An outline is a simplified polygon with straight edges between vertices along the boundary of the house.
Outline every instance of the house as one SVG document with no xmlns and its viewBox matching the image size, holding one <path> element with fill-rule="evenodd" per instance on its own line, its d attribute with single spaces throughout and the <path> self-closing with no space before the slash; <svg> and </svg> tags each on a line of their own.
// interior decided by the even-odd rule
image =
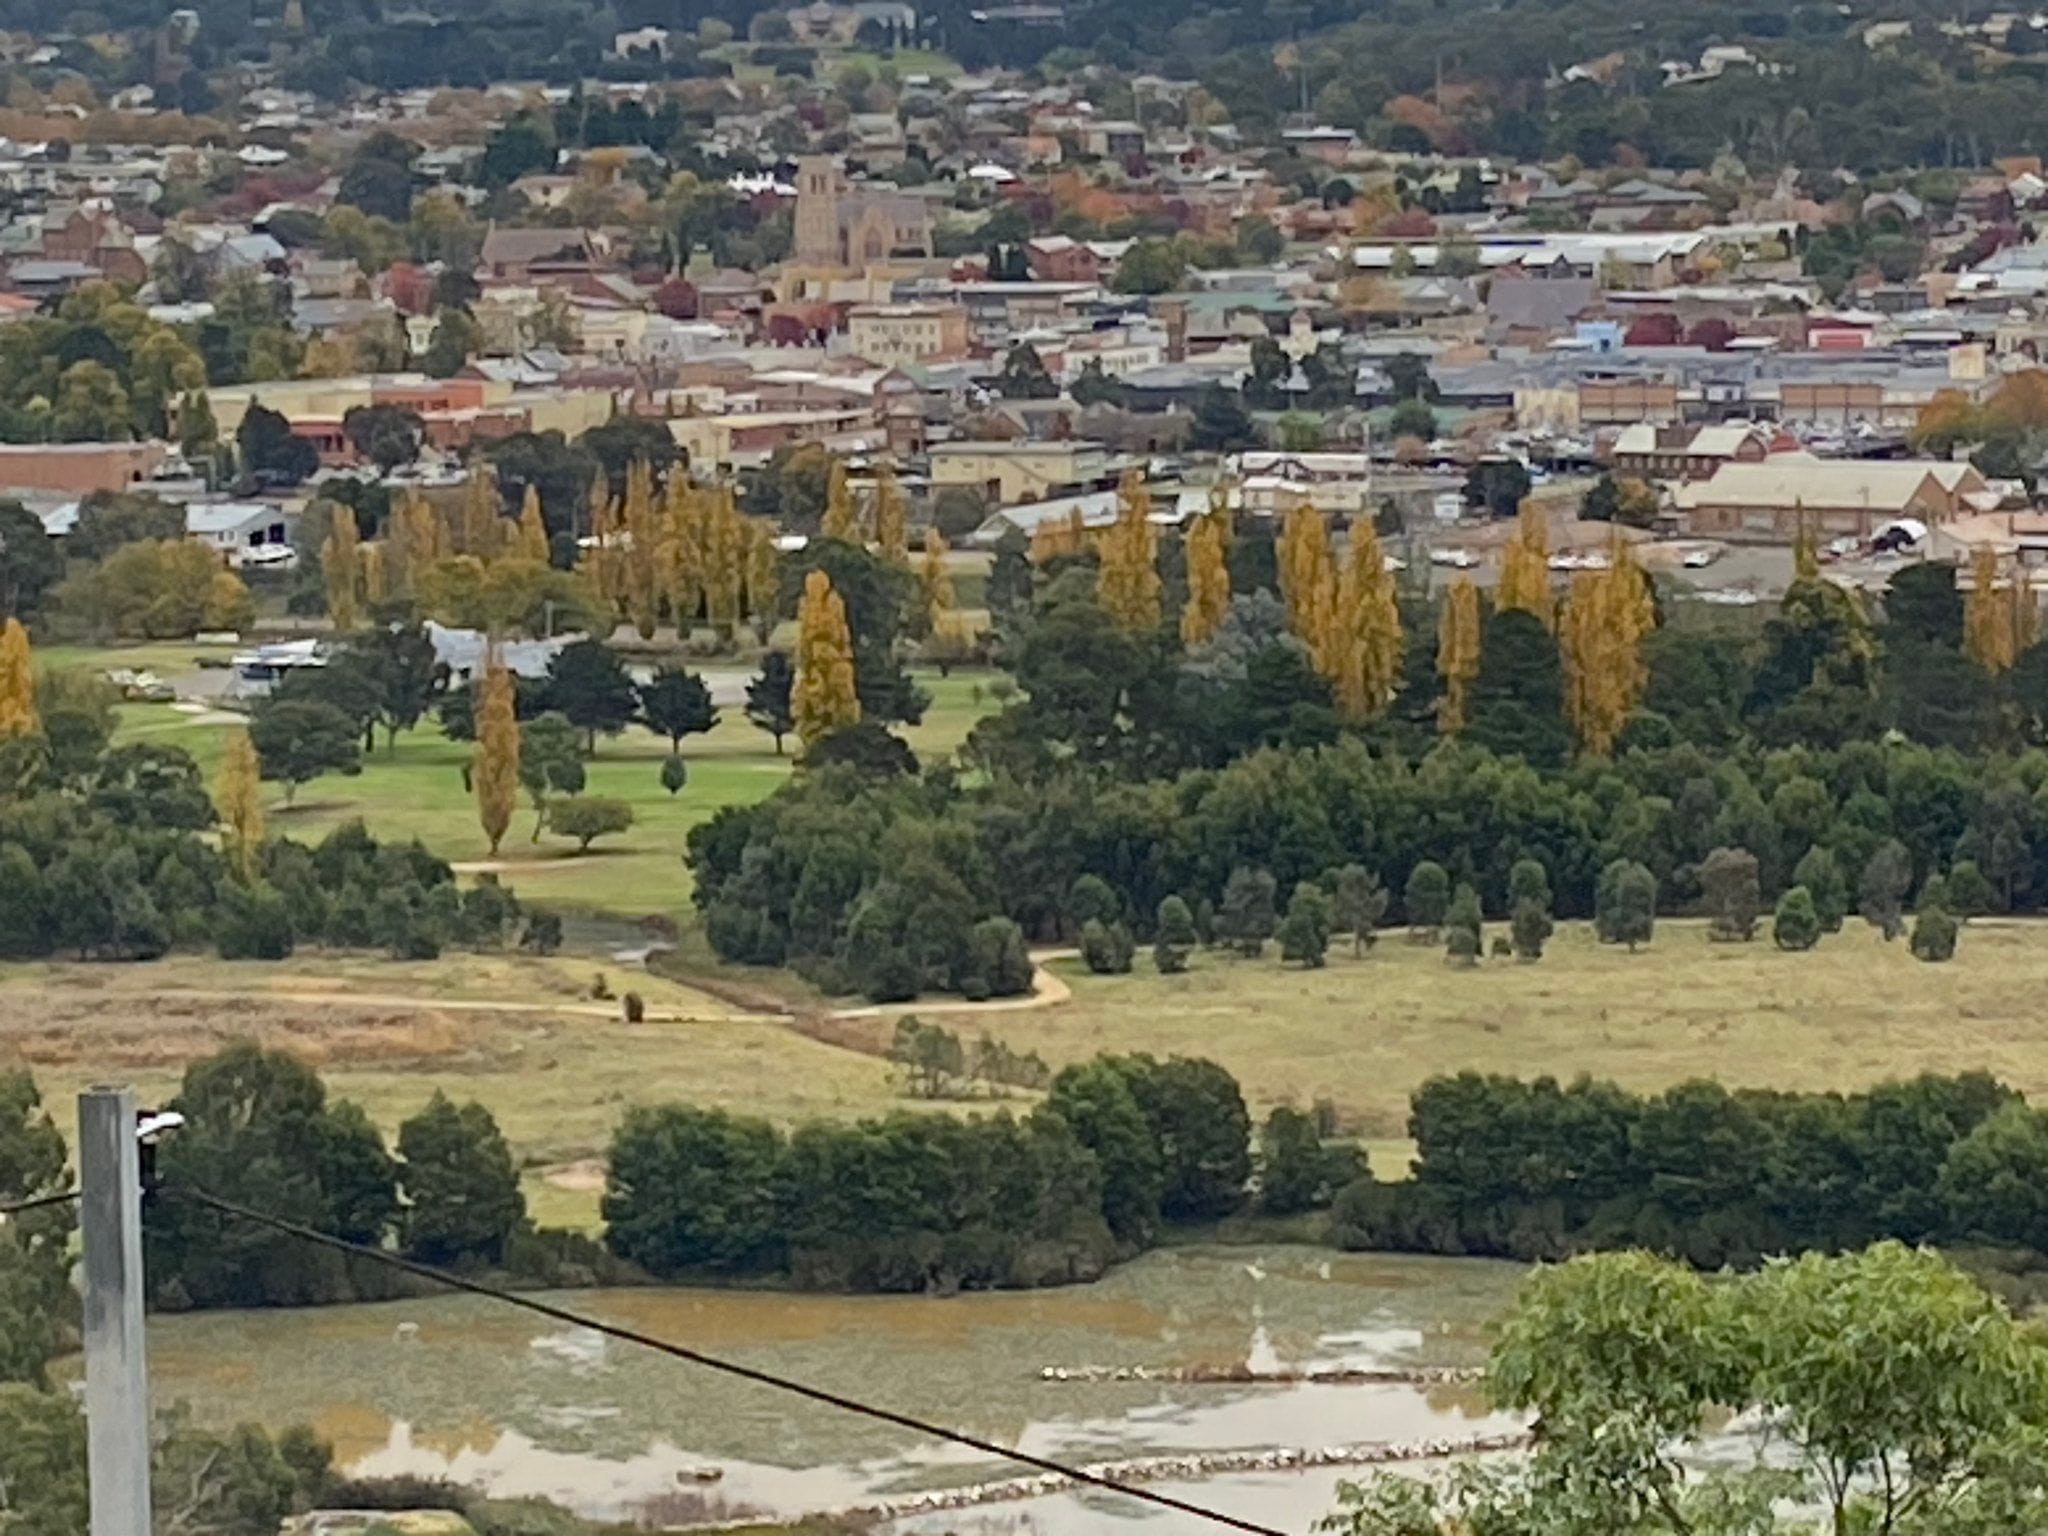
<svg viewBox="0 0 2048 1536">
<path fill-rule="evenodd" d="M 887 365 L 966 357 L 971 343 L 967 312 L 958 305 L 928 304 L 857 306 L 847 313 L 846 330 L 848 350 L 865 361 Z"/>
<path fill-rule="evenodd" d="M 1370 454 L 1362 450 L 1354 452 L 1244 452 L 1231 459 L 1228 472 L 1239 484 L 1242 509 L 1255 514 L 1277 516 L 1304 505 L 1326 515 L 1357 516 L 1370 505 L 1372 471 Z"/>
<path fill-rule="evenodd" d="M 1752 422 L 1735 421 L 1695 428 L 1639 422 L 1625 427 L 1614 444 L 1613 467 L 1615 474 L 1647 480 L 1698 480 L 1710 478 L 1725 463 L 1760 463 L 1776 449 L 1796 446 L 1790 437 L 1782 438 L 1769 428 Z"/>
<path fill-rule="evenodd" d="M 481 246 L 479 261 L 482 272 L 491 278 L 525 283 L 543 275 L 557 276 L 587 274 L 595 271 L 601 262 L 595 245 L 587 231 L 561 228 L 503 227 L 494 223 L 488 228 Z"/>
<path fill-rule="evenodd" d="M 191 504 L 185 508 L 187 537 L 208 547 L 234 567 L 289 563 L 291 526 L 294 519 L 278 507 L 262 503 L 238 503 Z"/>
<path fill-rule="evenodd" d="M 1121 468 L 1101 445 L 1077 441 L 1033 442 L 956 441 L 933 446 L 929 455 L 931 483 L 935 492 L 954 486 L 978 491 L 996 506 L 1035 502 L 1065 494 L 1113 487 Z"/>
<path fill-rule="evenodd" d="M 1846 535 L 1865 539 L 1896 518 L 1910 518 L 1935 529 L 1956 517 L 1994 508 L 1999 496 L 1969 463 L 1943 460 L 1822 460 L 1803 453 L 1781 453 L 1758 463 L 1725 463 L 1709 478 L 1679 486 L 1673 504 L 1689 536 L 1741 541 L 1789 544 L 1804 525 L 1821 537 Z"/>
</svg>

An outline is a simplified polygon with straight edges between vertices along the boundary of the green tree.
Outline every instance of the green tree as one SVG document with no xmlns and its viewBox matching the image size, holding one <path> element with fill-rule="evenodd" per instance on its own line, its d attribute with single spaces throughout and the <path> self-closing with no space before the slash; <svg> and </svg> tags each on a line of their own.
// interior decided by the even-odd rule
<svg viewBox="0 0 2048 1536">
<path fill-rule="evenodd" d="M 546 813 L 549 831 L 576 840 L 578 854 L 586 853 L 595 839 L 603 836 L 620 834 L 630 829 L 635 821 L 632 807 L 623 800 L 596 796 L 575 795 L 553 802 Z"/>
<path fill-rule="evenodd" d="M 1326 1206 L 1338 1187 L 1357 1171 L 1358 1163 L 1353 1149 L 1326 1147 L 1315 1116 L 1286 1105 L 1272 1109 L 1259 1131 L 1258 1174 L 1260 1207 L 1269 1214 L 1286 1215 Z"/>
<path fill-rule="evenodd" d="M 1547 902 L 1526 897 L 1514 902 L 1510 915 L 1510 931 L 1516 959 L 1526 962 L 1540 960 L 1544 946 L 1556 928 Z"/>
<path fill-rule="evenodd" d="M 64 559 L 38 519 L 17 500 L 0 499 L 0 618 L 33 619 L 40 610 L 45 594 L 62 578 Z"/>
<path fill-rule="evenodd" d="M 1448 913 L 1451 897 L 1451 881 L 1442 865 L 1425 859 L 1412 868 L 1404 889 L 1403 905 L 1411 933 L 1411 939 L 1433 941 L 1437 938 Z"/>
<path fill-rule="evenodd" d="M 1865 865 L 1858 886 L 1858 910 L 1871 925 L 1878 928 L 1888 942 L 1902 933 L 1905 901 L 1912 884 L 1912 858 L 1904 845 L 1895 839 L 1889 839 L 1878 846 Z"/>
<path fill-rule="evenodd" d="M 1138 1247 L 1148 1242 L 1159 1221 L 1166 1180 L 1159 1143 L 1125 1073 L 1107 1058 L 1063 1069 L 1053 1081 L 1046 1102 L 1097 1160 L 1102 1180 L 1103 1212 L 1111 1231 L 1120 1242 Z"/>
<path fill-rule="evenodd" d="M 1276 932 L 1284 961 L 1297 962 L 1310 969 L 1319 969 L 1325 964 L 1332 921 L 1331 904 L 1321 888 L 1312 882 L 1298 882 L 1291 894 L 1287 911 Z"/>
<path fill-rule="evenodd" d="M 1352 935 L 1354 956 L 1362 956 L 1375 942 L 1378 925 L 1388 909 L 1391 897 L 1374 872 L 1354 862 L 1336 870 L 1323 882 L 1331 897 L 1331 916 L 1335 931 Z"/>
<path fill-rule="evenodd" d="M 1909 940 L 1910 952 L 1918 959 L 1931 962 L 1944 962 L 1953 958 L 1959 931 L 1957 920 L 1942 906 L 1924 905 L 1916 914 Z"/>
<path fill-rule="evenodd" d="M 1468 693 L 1465 739 L 1500 756 L 1519 755 L 1539 771 L 1561 769 L 1570 756 L 1572 739 L 1563 711 L 1563 675 L 1556 640 L 1536 617 L 1519 609 L 1490 613 L 1483 625 L 1479 669 Z"/>
<path fill-rule="evenodd" d="M 688 769 L 685 760 L 677 753 L 671 753 L 662 760 L 659 772 L 659 780 L 664 790 L 673 797 L 686 786 L 688 779 Z"/>
<path fill-rule="evenodd" d="M 1231 945 L 1248 958 L 1256 958 L 1273 935 L 1276 925 L 1275 903 L 1277 883 L 1267 870 L 1240 866 L 1233 870 L 1226 884 L 1216 926 L 1219 939 Z"/>
<path fill-rule="evenodd" d="M 780 651 L 769 651 L 763 655 L 760 672 L 747 683 L 745 712 L 749 723 L 772 736 L 777 756 L 782 755 L 784 738 L 794 730 L 793 694 L 795 674 L 787 654 Z"/>
<path fill-rule="evenodd" d="M 1602 943 L 1625 943 L 1632 953 L 1653 936 L 1658 884 L 1652 872 L 1638 861 L 1616 860 L 1604 869 L 1596 885 L 1595 908 L 1595 930 Z"/>
<path fill-rule="evenodd" d="M 1806 951 L 1814 946 L 1823 930 L 1816 903 L 1810 891 L 1804 885 L 1794 885 L 1780 897 L 1774 912 L 1772 935 L 1776 948 L 1789 951 Z"/>
<path fill-rule="evenodd" d="M 285 783 L 287 805 L 292 803 L 300 785 L 327 772 L 355 775 L 361 771 L 361 743 L 356 724 L 333 705 L 283 698 L 264 700 L 251 715 L 247 733 L 259 759 L 262 779 Z"/>
<path fill-rule="evenodd" d="M 1169 292 L 1179 286 L 1186 273 L 1187 262 L 1177 242 L 1168 239 L 1146 238 L 1134 242 L 1119 262 L 1111 284 L 1118 293 L 1153 295 Z"/>
<path fill-rule="evenodd" d="M 1445 915 L 1444 926 L 1448 933 L 1454 934 L 1461 930 L 1470 936 L 1470 955 L 1477 956 L 1484 950 L 1483 916 L 1481 902 L 1477 891 L 1468 884 L 1460 883 L 1455 890 Z"/>
<path fill-rule="evenodd" d="M 11 1536 L 75 1536 L 89 1527 L 89 1502 L 86 1469 L 86 1427 L 83 1413 L 72 1397 L 44 1391 L 19 1382 L 0 1383 L 0 1516 Z"/>
<path fill-rule="evenodd" d="M 664 667 L 636 691 L 641 717 L 652 731 L 669 739 L 672 753 L 680 753 L 684 736 L 709 732 L 717 726 L 718 712 L 702 677 L 680 668 Z"/>
<path fill-rule="evenodd" d="M 438 1089 L 424 1110 L 401 1124 L 398 1135 L 399 1179 L 406 1201 L 402 1238 L 407 1251 L 422 1262 L 439 1265 L 502 1262 L 506 1245 L 527 1215 L 517 1168 L 509 1147 L 489 1111 L 476 1101 L 458 1107 Z"/>
<path fill-rule="evenodd" d="M 318 451 L 310 440 L 294 434 L 284 415 L 252 402 L 237 428 L 236 445 L 242 467 L 249 475 L 293 486 L 309 478 L 319 466 Z"/>
<path fill-rule="evenodd" d="M 1178 895 L 1170 895 L 1162 899 L 1157 910 L 1155 923 L 1154 958 L 1156 969 L 1162 974 L 1176 974 L 1186 970 L 1190 953 L 1198 939 L 1192 915 L 1187 903 Z"/>
<path fill-rule="evenodd" d="M 1795 885 L 1805 888 L 1810 895 L 1821 930 L 1828 933 L 1839 932 L 1849 910 L 1848 886 L 1833 850 L 1816 845 L 1803 855 L 1794 868 L 1792 878 Z"/>
<path fill-rule="evenodd" d="M 1946 882 L 1946 908 L 1963 920 L 1992 911 L 1997 895 L 1975 860 L 1959 859 L 1950 869 Z"/>
<path fill-rule="evenodd" d="M 518 768 L 520 784 L 526 789 L 537 816 L 531 840 L 537 842 L 548 821 L 550 795 L 580 793 L 585 783 L 585 771 L 580 752 L 582 741 L 577 729 L 564 714 L 550 710 L 521 725 Z"/>
<path fill-rule="evenodd" d="M 611 1251 L 661 1277 L 703 1269 L 744 1272 L 775 1260 L 780 1241 L 773 1183 L 785 1151 L 781 1137 L 767 1122 L 718 1111 L 670 1105 L 629 1107 L 610 1147 L 601 1213 L 606 1224 L 605 1241 Z"/>
<path fill-rule="evenodd" d="M 1745 942 L 1752 939 L 1762 904 L 1757 858 L 1746 849 L 1720 847 L 1712 849 L 1700 867 L 1700 882 L 1710 922 L 1709 934 L 1715 940 Z"/>
<path fill-rule="evenodd" d="M 546 708 L 565 717 L 584 737 L 586 755 L 595 753 L 598 734 L 617 735 L 635 718 L 640 702 L 631 678 L 618 656 L 599 640 L 583 638 L 562 647 L 549 661 L 545 694 Z"/>
<path fill-rule="evenodd" d="M 1120 921 L 1105 922 L 1092 917 L 1080 926 L 1080 949 L 1084 962 L 1092 973 L 1102 975 L 1127 973 L 1131 969 L 1134 950 L 1133 940 L 1126 926 Z"/>
</svg>

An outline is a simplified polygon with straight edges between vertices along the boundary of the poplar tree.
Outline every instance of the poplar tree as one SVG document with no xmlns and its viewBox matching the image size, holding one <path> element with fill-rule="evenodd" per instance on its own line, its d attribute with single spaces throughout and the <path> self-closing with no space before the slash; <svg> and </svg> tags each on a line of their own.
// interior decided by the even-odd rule
<svg viewBox="0 0 2048 1536">
<path fill-rule="evenodd" d="M 459 515 L 459 551 L 486 563 L 495 558 L 500 551 L 500 525 L 502 521 L 499 496 L 494 473 L 487 464 L 478 463 L 464 482 Z"/>
<path fill-rule="evenodd" d="M 897 566 L 908 567 L 909 560 L 906 507 L 893 465 L 885 462 L 877 468 L 872 504 L 874 542 L 881 557 Z"/>
<path fill-rule="evenodd" d="M 549 564 L 550 549 L 537 488 L 529 483 L 525 491 L 517 526 L 516 546 L 519 558 L 543 565 Z"/>
<path fill-rule="evenodd" d="M 1065 519 L 1040 523 L 1032 534 L 1028 555 L 1033 565 L 1042 566 L 1057 558 L 1080 556 L 1088 552 L 1091 542 L 1081 509 L 1076 505 L 1070 507 Z"/>
<path fill-rule="evenodd" d="M 1225 549 L 1225 513 L 1219 513 L 1213 506 L 1210 511 L 1195 519 L 1185 542 L 1186 558 L 1187 596 L 1180 619 L 1180 631 L 1184 645 L 1191 647 L 1208 640 L 1220 627 L 1228 613 L 1231 594 Z"/>
<path fill-rule="evenodd" d="M 923 557 L 919 572 L 920 587 L 927 626 L 933 634 L 943 629 L 945 617 L 954 607 L 954 590 L 946 564 L 947 547 L 937 527 L 927 527 L 923 541 Z"/>
<path fill-rule="evenodd" d="M 1467 721 L 1467 691 L 1479 672 L 1481 637 L 1480 603 L 1477 588 L 1469 578 L 1461 577 L 1448 588 L 1439 614 L 1437 672 L 1443 684 L 1437 707 L 1439 731 L 1447 735 L 1459 734 Z"/>
<path fill-rule="evenodd" d="M 690 486 L 683 472 L 672 472 L 665 488 L 661 535 L 662 566 L 667 599 L 680 638 L 687 638 L 703 606 L 704 560 L 701 511 L 709 494 Z"/>
<path fill-rule="evenodd" d="M 588 500 L 589 542 L 579 556 L 578 568 L 588 579 L 604 605 L 615 610 L 622 597 L 622 584 L 618 558 L 617 503 L 610 497 L 607 478 L 601 469 L 593 478 Z"/>
<path fill-rule="evenodd" d="M 1648 584 L 1627 543 L 1618 536 L 1612 542 L 1607 569 L 1578 576 L 1563 612 L 1559 635 L 1560 657 L 1565 673 L 1565 711 L 1583 750 L 1596 757 L 1607 756 L 1647 688 L 1648 673 L 1641 645 L 1656 623 Z"/>
<path fill-rule="evenodd" d="M 619 597 L 630 622 L 643 640 L 653 638 L 659 613 L 662 586 L 658 545 L 660 541 L 651 467 L 645 459 L 636 459 L 629 468 L 619 515 L 617 564 L 620 578 Z"/>
<path fill-rule="evenodd" d="M 260 782 L 260 764 L 248 731 L 238 729 L 228 738 L 216 786 L 216 811 L 221 828 L 222 851 L 232 872 L 246 885 L 256 879 L 264 835 L 264 818 Z"/>
<path fill-rule="evenodd" d="M 40 734 L 41 726 L 36 700 L 32 652 L 28 634 L 17 618 L 9 617 L 0 629 L 0 739 Z"/>
<path fill-rule="evenodd" d="M 829 471 L 826 504 L 820 529 L 821 537 L 852 543 L 859 542 L 858 520 L 849 485 L 846 467 L 843 461 L 835 458 Z"/>
<path fill-rule="evenodd" d="M 836 730 L 857 723 L 862 715 L 857 693 L 851 639 L 843 602 L 824 571 L 815 569 L 807 574 L 799 607 L 795 681 L 792 696 L 792 710 L 797 734 L 807 749 Z"/>
<path fill-rule="evenodd" d="M 500 658 L 494 653 L 487 663 L 477 703 L 471 778 L 481 824 L 492 856 L 496 855 L 516 808 L 520 785 L 520 739 L 512 677 Z"/>
<path fill-rule="evenodd" d="M 1495 612 L 1522 611 L 1531 614 L 1548 630 L 1555 630 L 1556 614 L 1549 583 L 1547 529 L 1544 518 L 1532 501 L 1523 501 L 1516 531 L 1503 549 L 1500 577 L 1495 594 Z"/>
<path fill-rule="evenodd" d="M 2001 587 L 1997 552 L 1987 547 L 1974 551 L 1971 563 L 1972 585 L 1964 600 L 1964 651 L 1989 673 L 1996 675 L 2009 670 L 2034 640 L 2038 614 L 2024 569 L 2016 565 Z"/>
<path fill-rule="evenodd" d="M 368 607 L 373 610 L 389 602 L 391 596 L 388 570 L 385 555 L 385 545 L 381 540 L 361 545 L 357 552 L 357 563 L 360 575 L 363 599 Z"/>
<path fill-rule="evenodd" d="M 1161 621 L 1162 582 L 1157 569 L 1157 539 L 1150 521 L 1152 502 L 1143 478 L 1134 470 L 1125 473 L 1118 487 L 1116 519 L 1103 542 L 1098 594 L 1101 606 L 1127 632 L 1142 634 L 1157 630 Z"/>
<path fill-rule="evenodd" d="M 740 619 L 746 555 L 747 530 L 730 486 L 722 486 L 712 493 L 707 505 L 704 574 L 707 619 L 722 636 L 730 635 Z"/>
<path fill-rule="evenodd" d="M 1341 715 L 1352 723 L 1364 722 L 1384 712 L 1398 688 L 1403 654 L 1402 633 L 1393 581 L 1371 520 L 1362 518 L 1351 524 L 1347 562 L 1331 621 L 1332 629 L 1328 647 L 1333 687 Z"/>
<path fill-rule="evenodd" d="M 772 624 L 779 595 L 779 557 L 772 528 L 765 522 L 749 519 L 744 522 L 747 539 L 744 568 L 745 610 L 749 618 L 762 628 L 763 638 Z"/>
<path fill-rule="evenodd" d="M 450 553 L 444 522 L 431 506 L 416 493 L 408 492 L 393 510 L 383 552 L 386 584 L 392 599 L 405 600 L 413 597 L 419 577 L 426 568 Z"/>
<path fill-rule="evenodd" d="M 328 614 L 335 628 L 344 631 L 354 628 L 360 617 L 361 545 L 354 509 L 343 505 L 335 505 L 329 531 L 321 546 L 322 573 L 325 585 Z"/>
<path fill-rule="evenodd" d="M 1304 503 L 1289 510 L 1277 550 L 1280 583 L 1287 607 L 1291 631 L 1307 645 L 1318 672 L 1331 677 L 1331 640 L 1337 585 L 1325 522 L 1320 514 Z"/>
</svg>

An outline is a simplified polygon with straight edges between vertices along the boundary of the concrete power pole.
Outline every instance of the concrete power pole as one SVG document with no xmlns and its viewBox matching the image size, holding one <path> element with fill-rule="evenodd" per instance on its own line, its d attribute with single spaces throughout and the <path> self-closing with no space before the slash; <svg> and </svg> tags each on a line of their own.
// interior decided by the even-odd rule
<svg viewBox="0 0 2048 1536">
<path fill-rule="evenodd" d="M 98 1087 L 79 1096 L 80 1217 L 84 1264 L 85 1402 L 89 1434 L 90 1536 L 149 1536 L 151 1525 L 149 1408 L 145 1349 L 140 1154 L 133 1090 Z"/>
</svg>

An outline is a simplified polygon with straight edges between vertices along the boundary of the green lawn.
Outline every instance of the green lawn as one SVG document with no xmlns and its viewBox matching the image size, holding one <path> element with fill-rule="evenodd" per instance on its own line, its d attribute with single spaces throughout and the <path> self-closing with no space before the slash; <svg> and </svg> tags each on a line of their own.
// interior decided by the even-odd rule
<svg viewBox="0 0 2048 1536">
<path fill-rule="evenodd" d="M 756 802 L 784 781 L 792 766 L 736 707 L 725 707 L 715 731 L 685 743 L 690 782 L 676 797 L 663 791 L 657 774 L 668 743 L 639 728 L 602 741 L 588 769 L 587 794 L 625 799 L 635 811 L 634 828 L 580 856 L 566 840 L 545 834 L 534 843 L 532 810 L 523 804 L 497 859 L 506 879 L 528 900 L 635 915 L 685 915 L 690 885 L 682 859 L 687 831 L 726 805 Z M 462 866 L 483 865 L 490 856 L 461 774 L 471 747 L 446 739 L 431 719 L 400 737 L 394 752 L 379 747 L 356 776 L 326 775 L 301 787 L 290 807 L 278 791 L 271 807 L 271 831 L 311 842 L 349 819 L 361 818 L 380 839 L 418 838 L 435 852 Z M 994 707 L 986 692 L 991 673 L 918 674 L 933 702 L 923 722 L 905 733 L 926 761 L 940 761 L 957 748 L 977 719 Z M 213 714 L 195 716 L 163 705 L 123 705 L 119 739 L 173 743 L 192 753 L 211 783 L 232 722 Z M 45 664 L 135 665 L 127 652 L 42 653 Z"/>
</svg>

